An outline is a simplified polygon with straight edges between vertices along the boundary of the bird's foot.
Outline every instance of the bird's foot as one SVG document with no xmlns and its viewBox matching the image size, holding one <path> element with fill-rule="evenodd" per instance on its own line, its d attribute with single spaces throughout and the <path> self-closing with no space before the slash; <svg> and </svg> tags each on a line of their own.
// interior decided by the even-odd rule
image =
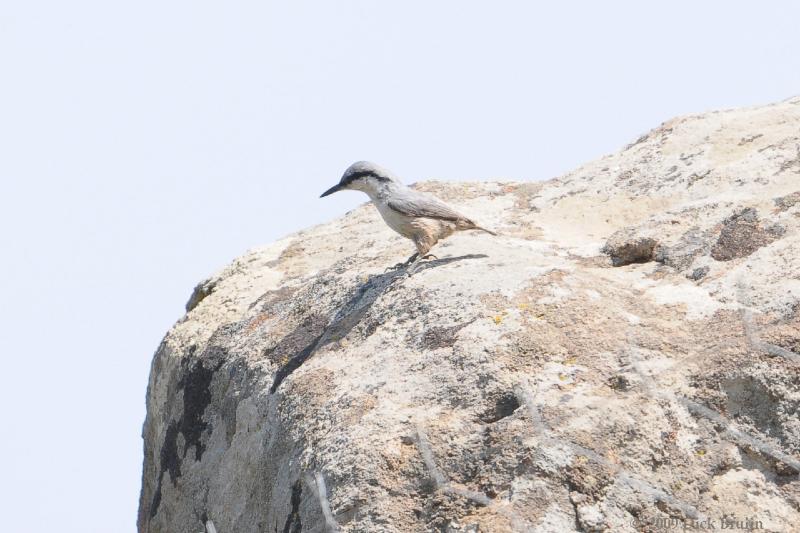
<svg viewBox="0 0 800 533">
<path fill-rule="evenodd" d="M 415 273 L 420 266 L 423 260 L 431 258 L 438 259 L 438 257 L 433 254 L 427 254 L 424 256 L 419 256 L 418 254 L 414 254 L 409 260 L 406 264 L 410 263 L 406 271 L 406 275 L 410 276 Z"/>
<path fill-rule="evenodd" d="M 385 272 L 393 270 L 398 270 L 408 266 L 414 263 L 418 258 L 418 253 L 415 253 L 404 262 L 397 263 L 396 265 L 387 268 Z"/>
<path fill-rule="evenodd" d="M 408 263 L 404 262 L 400 262 L 393 266 L 387 267 L 384 272 L 386 273 L 392 271 L 396 271 L 401 269 L 406 266 L 407 266 Z"/>
</svg>

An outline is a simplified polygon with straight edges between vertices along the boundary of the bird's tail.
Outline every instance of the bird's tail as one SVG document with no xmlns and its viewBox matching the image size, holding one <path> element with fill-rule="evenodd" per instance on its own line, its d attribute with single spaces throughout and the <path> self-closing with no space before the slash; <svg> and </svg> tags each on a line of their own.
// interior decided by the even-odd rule
<svg viewBox="0 0 800 533">
<path fill-rule="evenodd" d="M 482 227 L 476 225 L 473 229 L 482 231 L 487 233 L 493 236 L 497 236 L 499 235 L 495 232 Z"/>
</svg>

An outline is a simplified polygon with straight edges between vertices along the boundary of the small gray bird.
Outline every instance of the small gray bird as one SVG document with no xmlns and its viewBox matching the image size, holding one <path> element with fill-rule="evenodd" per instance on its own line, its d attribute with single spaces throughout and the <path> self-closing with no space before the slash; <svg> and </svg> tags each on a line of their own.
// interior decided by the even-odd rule
<svg viewBox="0 0 800 533">
<path fill-rule="evenodd" d="M 434 196 L 407 187 L 389 171 L 371 162 L 360 161 L 351 165 L 342 176 L 340 183 L 324 192 L 320 197 L 324 197 L 342 190 L 357 190 L 367 194 L 389 227 L 401 235 L 413 241 L 418 251 L 406 261 L 396 266 L 412 265 L 410 271 L 424 258 L 430 257 L 429 252 L 438 241 L 446 238 L 456 231 L 471 230 L 479 230 L 496 236 L 496 233 L 481 227 Z"/>
</svg>

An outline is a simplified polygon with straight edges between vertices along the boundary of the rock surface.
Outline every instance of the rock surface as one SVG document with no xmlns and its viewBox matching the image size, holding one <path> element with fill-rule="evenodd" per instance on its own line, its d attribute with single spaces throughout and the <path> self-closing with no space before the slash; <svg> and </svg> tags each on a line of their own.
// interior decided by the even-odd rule
<svg viewBox="0 0 800 533">
<path fill-rule="evenodd" d="M 144 468 L 138 525 L 141 532 L 198 533 L 209 521 L 217 532 L 615 531 L 663 531 L 668 521 L 708 520 L 720 528 L 722 517 L 758 521 L 770 531 L 796 531 L 800 522 L 800 158 L 800 97 L 773 105 L 683 117 L 669 121 L 620 151 L 546 183 L 419 183 L 502 235 L 496 238 L 481 233 L 457 234 L 434 249 L 437 256 L 411 277 L 384 268 L 406 258 L 414 247 L 385 227 L 372 205 L 361 206 L 343 217 L 249 252 L 197 287 L 184 316 L 165 337 L 154 358 L 148 389 Z"/>
</svg>

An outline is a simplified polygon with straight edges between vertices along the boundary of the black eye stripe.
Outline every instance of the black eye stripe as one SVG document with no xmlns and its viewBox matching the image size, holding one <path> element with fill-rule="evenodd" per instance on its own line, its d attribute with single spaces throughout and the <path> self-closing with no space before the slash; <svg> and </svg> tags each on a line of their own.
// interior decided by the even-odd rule
<svg viewBox="0 0 800 533">
<path fill-rule="evenodd" d="M 348 178 L 348 181 L 352 181 L 363 177 L 367 177 L 372 175 L 374 174 L 370 171 L 362 171 L 350 175 Z"/>
<path fill-rule="evenodd" d="M 343 181 L 344 184 L 348 184 L 357 179 L 364 177 L 372 176 L 380 181 L 390 181 L 389 178 L 375 174 L 373 171 L 361 171 L 352 174 L 346 177 Z"/>
</svg>

